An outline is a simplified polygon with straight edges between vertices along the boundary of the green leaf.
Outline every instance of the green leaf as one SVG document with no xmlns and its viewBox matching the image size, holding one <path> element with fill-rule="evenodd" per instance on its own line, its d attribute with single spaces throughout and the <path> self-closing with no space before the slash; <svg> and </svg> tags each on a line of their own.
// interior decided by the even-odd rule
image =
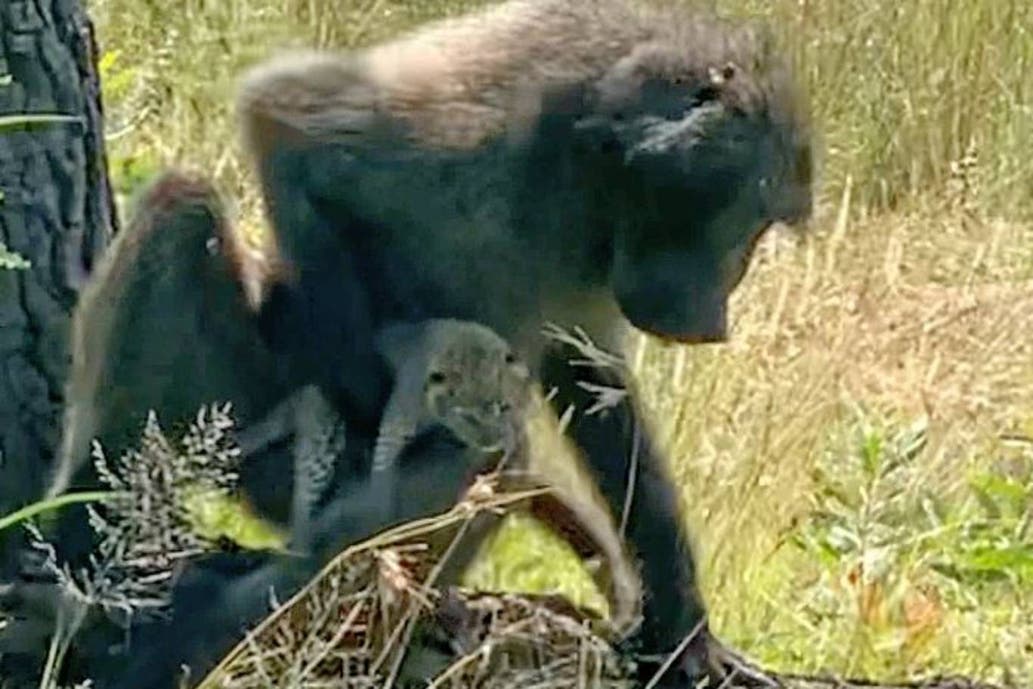
<svg viewBox="0 0 1033 689">
<path fill-rule="evenodd" d="M 903 460 L 910 463 L 916 459 L 921 452 L 925 449 L 928 439 L 928 421 L 924 416 L 916 421 L 897 438 L 897 451 Z"/>
<path fill-rule="evenodd" d="M 979 547 L 966 554 L 962 558 L 967 566 L 973 569 L 981 570 L 1017 571 L 1029 568 L 1033 572 L 1033 546 L 1019 545 L 1012 546 L 989 546 Z"/>
<path fill-rule="evenodd" d="M 865 475 L 869 478 L 873 478 L 878 475 L 884 452 L 883 440 L 881 434 L 876 431 L 872 431 L 865 434 L 861 448 L 861 459 Z"/>
<path fill-rule="evenodd" d="M 839 526 L 833 526 L 830 530 L 827 539 L 828 544 L 840 553 L 852 552 L 860 549 L 861 545 L 861 541 L 856 533 L 846 528 Z"/>
<path fill-rule="evenodd" d="M 245 549 L 282 551 L 286 549 L 286 537 L 277 527 L 255 515 L 245 502 L 219 491 L 207 491 L 198 489 L 188 493 L 184 499 L 184 506 L 192 529 L 199 535 L 212 541 L 225 538 Z"/>
<path fill-rule="evenodd" d="M 970 483 L 981 500 L 992 503 L 996 512 L 1000 513 L 1000 507 L 1006 507 L 1010 515 L 1017 517 L 1025 513 L 1027 502 L 1031 497 L 1029 488 L 1013 479 L 993 473 L 985 473 L 974 476 Z"/>
<path fill-rule="evenodd" d="M 0 115 L 0 131 L 7 129 L 13 129 L 30 125 L 38 124 L 61 123 L 83 123 L 83 118 L 76 116 L 53 114 L 40 113 L 36 114 Z"/>
<path fill-rule="evenodd" d="M 992 545 L 978 546 L 968 551 L 954 554 L 951 558 L 952 562 L 944 564 L 961 579 L 980 581 L 989 581 L 1006 579 L 1028 583 L 1033 582 L 1033 546 L 1021 544 L 1000 546 Z"/>
</svg>

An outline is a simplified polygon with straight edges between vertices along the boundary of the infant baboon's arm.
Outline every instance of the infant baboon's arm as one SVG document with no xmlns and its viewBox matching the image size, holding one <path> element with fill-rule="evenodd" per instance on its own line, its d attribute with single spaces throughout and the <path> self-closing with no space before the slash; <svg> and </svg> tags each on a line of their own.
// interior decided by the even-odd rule
<svg viewBox="0 0 1033 689">
<path fill-rule="evenodd" d="M 276 406 L 264 417 L 238 431 L 236 440 L 242 457 L 246 458 L 290 437 L 294 432 L 297 410 L 300 403 L 301 390 L 291 395 Z"/>
<path fill-rule="evenodd" d="M 311 522 L 320 501 L 332 482 L 338 457 L 345 451 L 346 437 L 345 421 L 317 386 L 309 385 L 299 391 L 295 409 L 296 427 L 293 451 L 294 484 L 291 517 L 291 529 L 294 547 L 307 551 L 311 532 Z"/>
<path fill-rule="evenodd" d="M 290 517 L 291 546 L 302 551 L 308 549 L 312 518 L 321 500 L 333 482 L 335 467 L 346 446 L 346 428 L 344 419 L 316 385 L 306 385 L 278 405 L 265 417 L 239 432 L 237 441 L 244 459 L 272 444 L 291 439 L 293 483 Z"/>
</svg>

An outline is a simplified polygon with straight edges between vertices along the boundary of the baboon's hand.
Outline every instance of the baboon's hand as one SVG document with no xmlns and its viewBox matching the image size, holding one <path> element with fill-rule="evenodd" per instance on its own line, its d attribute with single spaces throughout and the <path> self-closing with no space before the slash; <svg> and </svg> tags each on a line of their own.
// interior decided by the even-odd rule
<svg viewBox="0 0 1033 689">
<path fill-rule="evenodd" d="M 778 682 L 738 654 L 728 648 L 704 627 L 700 627 L 695 634 L 680 647 L 675 658 L 665 657 L 635 658 L 638 678 L 642 687 L 649 686 L 658 689 L 694 689 L 701 686 L 713 687 L 732 686 L 759 689 L 776 689 L 781 686 Z M 632 654 L 639 641 L 634 638 L 625 643 L 623 650 Z"/>
</svg>

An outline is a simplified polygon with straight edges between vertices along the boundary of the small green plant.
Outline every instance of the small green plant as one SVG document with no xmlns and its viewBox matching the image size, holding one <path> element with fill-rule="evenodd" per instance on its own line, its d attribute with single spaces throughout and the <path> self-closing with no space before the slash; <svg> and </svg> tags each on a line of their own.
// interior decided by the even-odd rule
<svg viewBox="0 0 1033 689">
<path fill-rule="evenodd" d="M 1033 440 L 1005 458 L 991 450 L 977 452 L 971 459 L 949 458 L 951 480 L 935 475 L 926 452 L 928 429 L 924 418 L 909 426 L 873 421 L 863 415 L 850 432 L 855 444 L 848 453 L 829 451 L 815 471 L 811 514 L 790 539 L 819 570 L 811 584 L 804 613 L 815 627 L 845 618 L 853 620 L 853 636 L 848 641 L 854 663 L 867 667 L 914 666 L 959 615 L 979 613 L 983 601 L 1021 596 L 1033 583 Z"/>
<path fill-rule="evenodd" d="M 1028 590 L 1033 584 L 1033 440 L 1021 441 L 1020 454 L 1006 459 L 998 458 L 993 467 L 973 469 L 968 480 L 968 500 L 943 515 L 937 538 L 930 541 L 939 551 L 931 564 L 937 571 L 960 584 L 972 586 L 1001 583 Z"/>
<path fill-rule="evenodd" d="M 859 427 L 856 450 L 846 456 L 829 453 L 815 471 L 813 477 L 817 488 L 813 498 L 813 508 L 808 525 L 793 539 L 797 546 L 816 556 L 826 567 L 863 572 L 865 577 L 879 577 L 899 567 L 916 520 L 924 518 L 923 497 L 913 492 L 920 479 L 916 472 L 922 470 L 917 460 L 927 441 L 926 421 L 920 420 L 910 427 L 892 431 L 863 420 Z"/>
</svg>

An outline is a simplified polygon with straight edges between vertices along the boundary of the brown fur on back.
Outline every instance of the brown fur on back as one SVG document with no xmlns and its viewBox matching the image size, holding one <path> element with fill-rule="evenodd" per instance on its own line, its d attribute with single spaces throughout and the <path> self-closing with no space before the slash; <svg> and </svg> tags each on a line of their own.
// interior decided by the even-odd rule
<svg viewBox="0 0 1033 689">
<path fill-rule="evenodd" d="M 49 495 L 64 491 L 87 458 L 91 441 L 98 436 L 107 451 L 122 451 L 150 408 L 159 412 L 159 422 L 182 422 L 195 411 L 183 407 L 196 399 L 197 405 L 235 398 L 262 405 L 262 396 L 235 393 L 230 375 L 224 392 L 216 391 L 224 382 L 213 367 L 247 353 L 238 363 L 242 371 L 272 370 L 272 362 L 257 339 L 252 319 L 262 285 L 276 278 L 273 270 L 250 250 L 225 218 L 218 195 L 208 182 L 180 173 L 167 173 L 141 194 L 129 225 L 117 235 L 82 293 L 73 315 L 71 334 L 72 365 L 67 390 L 62 442 Z M 232 349 L 208 363 L 206 354 L 226 345 Z M 208 340 L 221 338 L 216 345 Z"/>
<path fill-rule="evenodd" d="M 550 88 L 595 80 L 636 47 L 651 44 L 673 46 L 706 76 L 733 64 L 736 77 L 715 84 L 723 100 L 749 111 L 768 110 L 778 118 L 800 117 L 784 66 L 777 60 L 769 36 L 755 26 L 732 26 L 710 15 L 684 9 L 648 9 L 620 0 L 512 0 L 469 15 L 435 22 L 395 40 L 360 51 L 339 55 L 311 52 L 288 53 L 260 64 L 244 77 L 238 98 L 249 148 L 260 153 L 286 135 L 331 139 L 374 131 L 379 117 L 405 124 L 409 139 L 423 145 L 447 148 L 474 148 L 508 130 L 518 130 L 539 115 L 542 97 Z"/>
</svg>

